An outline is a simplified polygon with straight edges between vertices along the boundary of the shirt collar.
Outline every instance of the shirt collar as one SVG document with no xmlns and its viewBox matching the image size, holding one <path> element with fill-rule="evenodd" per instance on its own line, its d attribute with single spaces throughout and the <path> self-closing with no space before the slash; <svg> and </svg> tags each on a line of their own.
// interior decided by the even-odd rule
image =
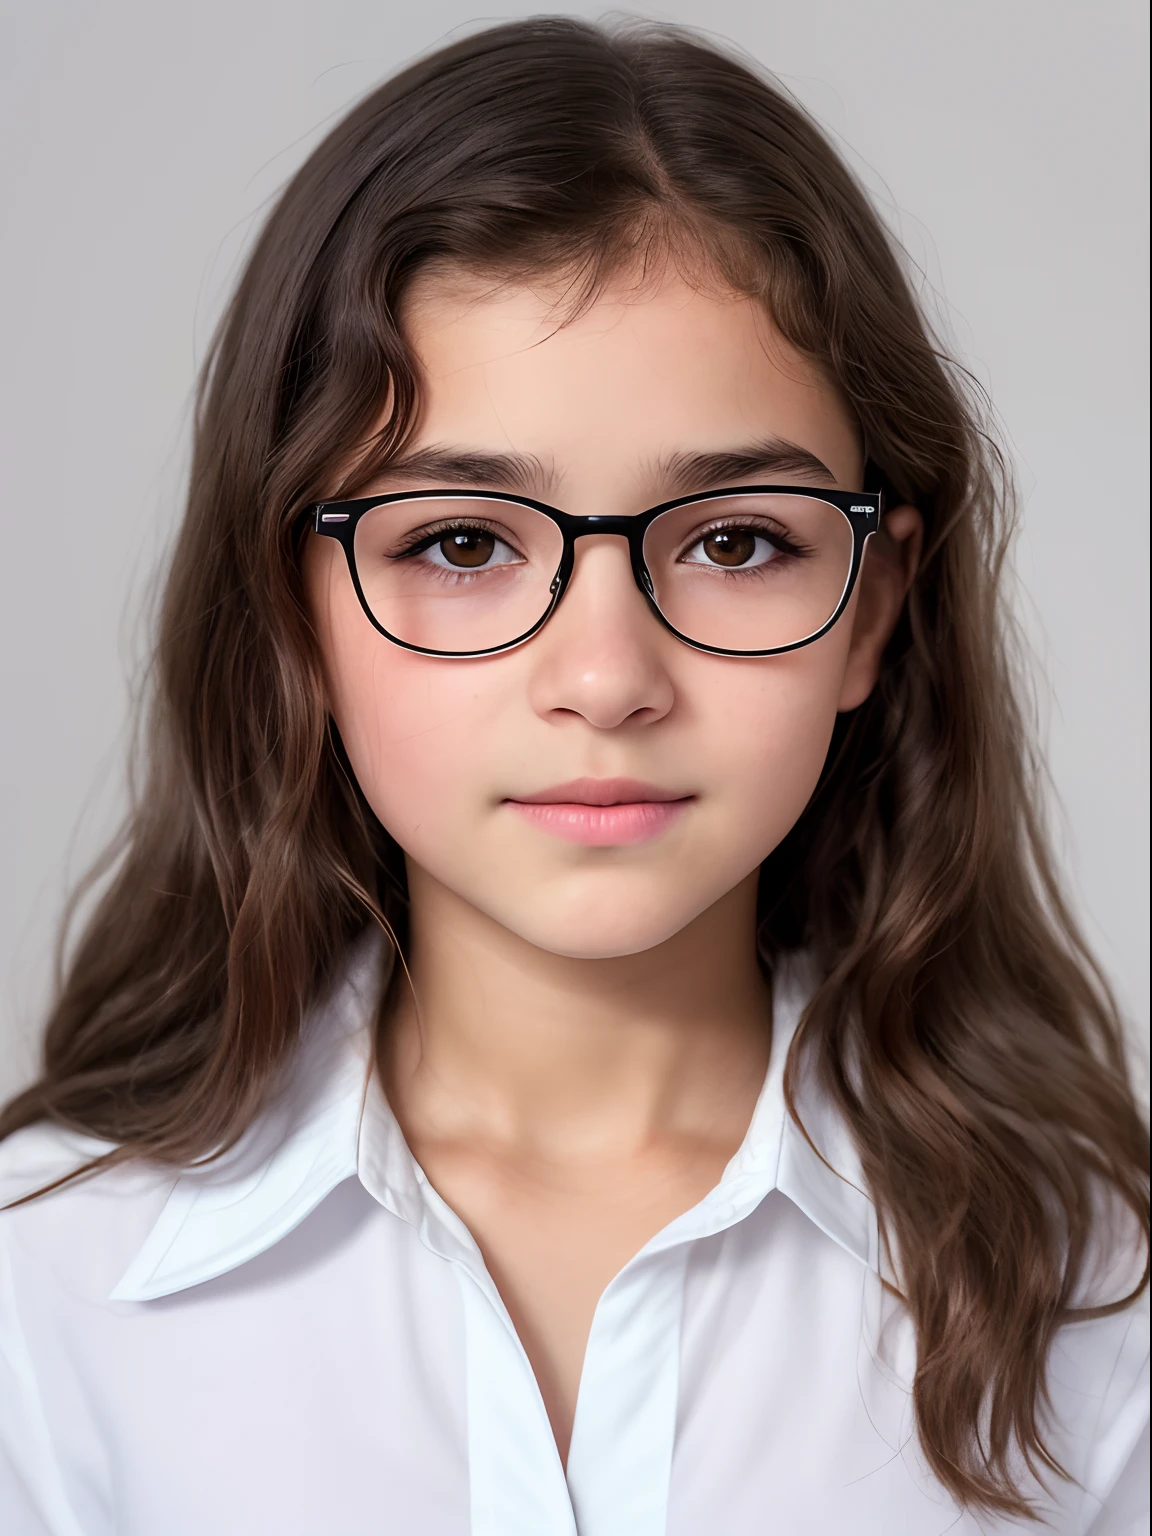
<svg viewBox="0 0 1152 1536">
<path fill-rule="evenodd" d="M 357 942 L 333 988 L 309 1012 L 299 1056 L 284 1094 L 221 1159 L 180 1173 L 155 1224 L 109 1299 L 140 1302 L 177 1292 L 233 1270 L 276 1244 L 307 1217 L 337 1184 L 355 1175 L 380 1204 L 416 1230 L 423 1244 L 444 1257 L 478 1266 L 478 1252 L 465 1226 L 436 1194 L 410 1152 L 371 1067 L 371 1027 L 382 982 L 387 950 L 374 929 Z M 864 1191 L 859 1159 L 843 1121 L 811 1082 L 803 1083 L 797 1106 L 805 1131 L 787 1114 L 783 1094 L 783 1063 L 813 979 L 802 959 L 780 966 L 775 979 L 772 1059 L 744 1141 L 710 1195 L 667 1227 L 641 1253 L 645 1255 L 724 1229 L 749 1214 L 772 1189 L 780 1189 L 820 1230 L 865 1264 L 878 1269 L 877 1223 L 873 1206 Z"/>
</svg>

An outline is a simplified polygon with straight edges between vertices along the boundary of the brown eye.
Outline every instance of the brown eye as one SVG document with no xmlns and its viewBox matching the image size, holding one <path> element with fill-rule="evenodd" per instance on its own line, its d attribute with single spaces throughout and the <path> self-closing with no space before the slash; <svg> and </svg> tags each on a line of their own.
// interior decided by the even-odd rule
<svg viewBox="0 0 1152 1536">
<path fill-rule="evenodd" d="M 702 550 L 708 562 L 727 567 L 737 567 L 747 564 L 756 554 L 757 538 L 751 530 L 738 528 L 727 528 L 713 531 L 701 541 Z"/>
<path fill-rule="evenodd" d="M 766 565 L 776 559 L 779 552 L 769 536 L 753 527 L 730 525 L 704 531 L 679 559 L 679 563 L 706 568 L 734 570 L 752 570 Z"/>
<path fill-rule="evenodd" d="M 455 567 L 474 568 L 483 566 L 491 560 L 497 543 L 495 535 L 488 530 L 466 528 L 452 531 L 439 540 L 439 548 L 447 563 Z"/>
</svg>

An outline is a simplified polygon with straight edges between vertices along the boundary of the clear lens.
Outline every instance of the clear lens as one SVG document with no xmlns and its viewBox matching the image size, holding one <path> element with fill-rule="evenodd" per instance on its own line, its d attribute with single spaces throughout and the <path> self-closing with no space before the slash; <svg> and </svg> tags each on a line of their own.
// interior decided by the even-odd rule
<svg viewBox="0 0 1152 1536">
<path fill-rule="evenodd" d="M 677 632 L 700 644 L 738 652 L 767 651 L 796 644 L 822 629 L 837 611 L 851 572 L 854 534 L 841 510 L 815 496 L 742 494 L 716 497 L 675 508 L 654 520 L 644 536 L 644 554 L 657 607 Z M 415 499 L 378 505 L 360 519 L 355 534 L 355 565 L 366 602 L 381 627 L 400 641 L 432 651 L 465 654 L 500 649 L 531 631 L 548 610 L 563 551 L 562 533 L 550 517 L 516 503 L 465 494 Z"/>
<path fill-rule="evenodd" d="M 458 653 L 482 651 L 509 644 L 527 632 L 545 615 L 551 601 L 551 584 L 561 562 L 563 540 L 553 520 L 520 504 L 462 496 L 416 499 L 384 504 L 369 511 L 358 523 L 355 536 L 355 563 L 365 600 L 381 627 L 400 641 L 431 650 Z"/>
<path fill-rule="evenodd" d="M 794 644 L 819 631 L 836 612 L 850 574 L 854 539 L 848 518 L 831 504 L 807 495 L 739 495 L 692 503 L 664 513 L 651 524 L 645 536 L 644 552 L 659 610 L 679 633 L 701 644 L 737 651 L 762 651 Z"/>
</svg>

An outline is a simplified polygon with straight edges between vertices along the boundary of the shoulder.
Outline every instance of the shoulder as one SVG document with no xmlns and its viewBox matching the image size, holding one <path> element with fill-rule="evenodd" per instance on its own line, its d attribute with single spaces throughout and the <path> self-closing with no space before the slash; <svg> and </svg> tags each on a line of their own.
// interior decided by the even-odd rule
<svg viewBox="0 0 1152 1536">
<path fill-rule="evenodd" d="M 1075 1282 L 1069 1313 L 1053 1339 L 1047 1372 L 1048 1405 L 1058 1425 L 1064 1454 L 1059 1457 L 1084 1493 L 1089 1516 L 1105 1511 L 1104 1526 L 1131 1496 L 1133 1486 L 1143 1486 L 1145 1520 L 1149 1409 L 1150 1297 L 1146 1277 L 1147 1249 L 1142 1223 L 1113 1190 L 1098 1184 L 1093 1190 L 1094 1217 L 1091 1240 Z"/>
<path fill-rule="evenodd" d="M 77 1487 L 75 1449 L 86 1437 L 84 1414 L 71 1406 L 86 1399 L 73 1354 L 77 1342 L 104 1341 L 95 1358 L 105 1375 L 109 1359 L 107 1322 L 115 1310 L 108 1296 L 150 1228 L 171 1186 L 173 1175 L 139 1165 L 125 1164 L 53 1189 L 46 1188 L 112 1148 L 109 1144 L 42 1123 L 23 1128 L 0 1142 L 0 1507 L 20 1531 L 49 1533 L 81 1530 L 71 1495 Z M 82 1482 L 92 1469 L 80 1456 Z"/>
<path fill-rule="evenodd" d="M 105 1301 L 154 1224 L 177 1177 L 176 1171 L 132 1162 L 86 1175 L 56 1188 L 48 1188 L 113 1147 L 108 1143 L 42 1123 L 26 1127 L 0 1142 L 0 1259 L 7 1270 L 9 1286 L 62 1284 L 72 1294 L 82 1293 L 94 1301 Z"/>
<path fill-rule="evenodd" d="M 1127 1507 L 1134 1487 L 1143 1487 L 1143 1519 L 1147 1519 L 1147 1469 L 1149 1409 L 1149 1294 L 1147 1287 L 1125 1305 L 1105 1315 L 1075 1318 L 1059 1330 L 1050 1353 L 1047 1385 L 1049 1406 L 1058 1424 L 1059 1459 L 1083 1492 L 1089 1517 Z M 1105 1517 L 1104 1529 L 1113 1530 Z"/>
<path fill-rule="evenodd" d="M 111 1143 L 65 1130 L 48 1122 L 42 1121 L 22 1128 L 0 1141 L 0 1206 L 4 1206 L 67 1174 L 92 1158 L 110 1150 Z"/>
</svg>

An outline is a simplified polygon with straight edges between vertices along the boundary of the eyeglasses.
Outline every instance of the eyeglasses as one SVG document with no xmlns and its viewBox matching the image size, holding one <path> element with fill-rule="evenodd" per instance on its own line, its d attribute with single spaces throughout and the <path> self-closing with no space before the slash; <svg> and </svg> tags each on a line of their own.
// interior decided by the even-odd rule
<svg viewBox="0 0 1152 1536">
<path fill-rule="evenodd" d="M 421 654 L 459 658 L 489 656 L 520 645 L 537 633 L 558 607 L 573 573 L 576 539 L 590 535 L 617 535 L 627 540 L 634 580 L 657 619 L 680 640 L 702 651 L 731 656 L 768 656 L 795 649 L 822 637 L 844 612 L 858 575 L 867 538 L 879 528 L 883 494 L 755 484 L 685 496 L 632 516 L 575 516 L 526 497 L 484 491 L 424 490 L 316 504 L 305 512 L 315 532 L 341 542 L 358 599 L 371 623 L 392 642 Z"/>
</svg>

